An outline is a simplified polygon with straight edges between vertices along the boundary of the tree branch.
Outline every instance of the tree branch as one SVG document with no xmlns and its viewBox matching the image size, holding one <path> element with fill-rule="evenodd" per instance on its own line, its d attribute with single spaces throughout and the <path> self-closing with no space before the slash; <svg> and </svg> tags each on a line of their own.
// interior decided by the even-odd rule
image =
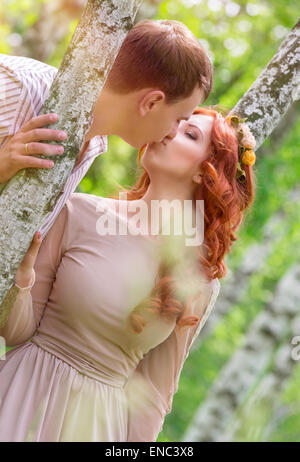
<svg viewBox="0 0 300 462">
<path fill-rule="evenodd" d="M 236 113 L 243 117 L 247 117 L 247 122 L 256 140 L 256 150 L 261 146 L 264 141 L 272 132 L 279 123 L 293 102 L 300 98 L 300 19 L 282 43 L 277 52 L 269 63 L 253 84 L 232 110 L 230 114 Z"/>
</svg>

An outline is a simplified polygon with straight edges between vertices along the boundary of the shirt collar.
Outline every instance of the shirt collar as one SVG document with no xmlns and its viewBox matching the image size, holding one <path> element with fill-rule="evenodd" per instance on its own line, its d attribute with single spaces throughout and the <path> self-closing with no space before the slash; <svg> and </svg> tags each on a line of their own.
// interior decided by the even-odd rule
<svg viewBox="0 0 300 462">
<path fill-rule="evenodd" d="M 86 154 L 84 159 L 88 159 L 92 157 L 96 157 L 105 152 L 107 152 L 108 145 L 107 142 L 107 136 L 97 135 L 90 139 L 90 140 Z"/>
</svg>

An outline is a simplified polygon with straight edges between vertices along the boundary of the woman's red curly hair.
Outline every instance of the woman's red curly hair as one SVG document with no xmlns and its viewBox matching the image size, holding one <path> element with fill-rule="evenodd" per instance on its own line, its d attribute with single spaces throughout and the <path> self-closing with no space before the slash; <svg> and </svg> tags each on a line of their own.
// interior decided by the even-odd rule
<svg viewBox="0 0 300 462">
<path fill-rule="evenodd" d="M 202 181 L 195 191 L 194 201 L 202 199 L 204 203 L 204 237 L 203 244 L 205 251 L 205 256 L 201 253 L 197 254 L 198 247 L 193 247 L 199 267 L 199 283 L 204 271 L 209 281 L 215 278 L 222 279 L 227 273 L 227 268 L 224 260 L 227 253 L 231 251 L 232 243 L 238 239 L 236 233 L 242 222 L 245 210 L 249 209 L 254 201 L 256 184 L 251 165 L 240 164 L 246 175 L 246 181 L 242 184 L 235 178 L 237 170 L 238 158 L 238 140 L 236 131 L 212 105 L 205 108 L 197 107 L 192 114 L 208 115 L 213 117 L 213 123 L 211 133 L 210 156 L 200 164 L 203 174 Z M 171 266 L 163 262 L 159 267 L 158 280 L 149 297 L 138 305 L 129 316 L 129 323 L 134 332 L 140 333 L 146 323 L 145 319 L 138 313 L 138 309 L 146 309 L 160 314 L 164 319 L 175 319 L 180 328 L 186 325 L 193 326 L 200 321 L 198 316 L 183 316 L 184 312 L 189 309 L 190 305 L 195 299 L 188 297 L 184 300 L 179 300 L 176 294 L 176 278 L 172 275 Z M 136 183 L 128 190 L 122 187 L 120 188 L 127 193 L 127 200 L 136 200 L 142 198 L 146 192 L 150 183 L 150 178 L 145 168 Z M 138 155 L 138 164 L 140 167 L 141 150 Z M 115 199 L 119 198 L 114 195 L 110 195 Z"/>
</svg>

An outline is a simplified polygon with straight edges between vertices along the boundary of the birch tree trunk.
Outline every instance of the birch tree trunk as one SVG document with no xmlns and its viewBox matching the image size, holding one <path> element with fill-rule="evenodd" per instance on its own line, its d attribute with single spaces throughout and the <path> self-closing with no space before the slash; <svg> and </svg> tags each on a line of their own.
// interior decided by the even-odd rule
<svg viewBox="0 0 300 462">
<path fill-rule="evenodd" d="M 274 423 L 274 416 L 279 413 L 277 411 L 278 396 L 283 390 L 294 369 L 298 362 L 291 356 L 291 345 L 287 342 L 280 345 L 274 354 L 274 358 L 271 362 L 270 368 L 270 372 L 265 375 L 253 393 L 233 418 L 226 430 L 223 440 L 228 441 L 266 442 L 270 436 L 276 425 L 276 417 Z M 299 329 L 300 316 L 298 312 L 291 326 L 288 341 L 292 338 L 299 339 L 296 335 L 291 334 L 298 333 L 293 326 Z"/>
<path fill-rule="evenodd" d="M 280 281 L 271 302 L 269 302 L 265 310 L 257 316 L 248 330 L 243 347 L 237 350 L 222 370 L 218 378 L 210 389 L 207 397 L 196 413 L 192 422 L 181 441 L 215 442 L 230 441 L 239 423 L 239 417 L 234 416 L 238 406 L 246 402 L 250 390 L 256 386 L 258 380 L 270 365 L 275 351 L 282 346 L 283 342 L 291 340 L 298 333 L 300 318 L 299 314 L 300 294 L 299 288 L 300 278 L 300 264 L 295 264 Z M 273 370 L 272 379 L 276 381 L 276 375 Z M 288 341 L 286 345 L 291 353 L 291 348 Z M 270 401 L 275 400 L 270 394 Z M 261 407 L 262 413 L 266 410 Z M 272 389 L 272 393 L 277 390 Z"/>
<path fill-rule="evenodd" d="M 85 134 L 90 124 L 93 110 L 107 77 L 126 35 L 133 26 L 135 17 L 142 0 L 132 0 L 124 2 L 120 0 L 88 0 L 81 16 L 79 22 L 50 89 L 48 97 L 43 106 L 41 114 L 55 112 L 61 116 L 57 124 L 51 124 L 50 128 L 61 129 L 68 133 L 67 140 L 59 143 L 64 145 L 64 156 L 55 158 L 55 166 L 51 169 L 22 169 L 3 187 L 0 198 L 0 328 L 4 325 L 16 295 L 14 284 L 16 272 L 33 238 L 35 232 L 43 222 L 48 212 L 52 211 L 59 196 L 74 166 L 82 146 Z M 41 155 L 42 159 L 49 157 Z"/>
</svg>

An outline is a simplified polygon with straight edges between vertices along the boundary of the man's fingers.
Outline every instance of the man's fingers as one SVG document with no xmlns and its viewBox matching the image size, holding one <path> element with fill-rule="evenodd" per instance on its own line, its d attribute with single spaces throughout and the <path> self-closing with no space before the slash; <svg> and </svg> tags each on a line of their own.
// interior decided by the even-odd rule
<svg viewBox="0 0 300 462">
<path fill-rule="evenodd" d="M 30 168 L 28 167 L 35 168 L 51 168 L 54 166 L 54 162 L 52 160 L 42 159 L 38 158 L 34 156 L 30 157 L 31 156 L 23 156 L 20 160 L 20 168 Z"/>
<path fill-rule="evenodd" d="M 33 129 L 45 126 L 46 124 L 50 124 L 58 121 L 60 117 L 56 114 L 51 114 L 53 113 L 49 114 L 45 114 L 35 117 L 34 117 L 28 122 L 23 125 L 19 131 L 23 133 Z"/>
</svg>

